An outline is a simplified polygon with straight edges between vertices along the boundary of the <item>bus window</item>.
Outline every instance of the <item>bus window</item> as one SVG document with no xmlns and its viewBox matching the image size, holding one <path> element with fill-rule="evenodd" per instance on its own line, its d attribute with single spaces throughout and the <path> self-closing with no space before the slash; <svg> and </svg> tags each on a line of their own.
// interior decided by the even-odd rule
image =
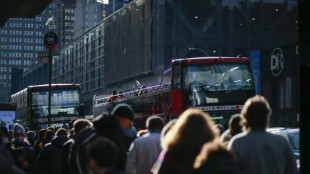
<svg viewBox="0 0 310 174">
<path fill-rule="evenodd" d="M 172 88 L 174 90 L 181 89 L 182 78 L 181 73 L 181 66 L 175 66 L 173 69 L 173 77 L 172 75 L 173 80 L 171 81 L 173 81 Z"/>
</svg>

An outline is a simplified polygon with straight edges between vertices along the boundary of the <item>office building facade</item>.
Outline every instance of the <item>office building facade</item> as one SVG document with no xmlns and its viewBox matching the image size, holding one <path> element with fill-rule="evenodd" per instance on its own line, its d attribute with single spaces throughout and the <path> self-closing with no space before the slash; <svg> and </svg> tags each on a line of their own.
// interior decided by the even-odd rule
<svg viewBox="0 0 310 174">
<path fill-rule="evenodd" d="M 67 43 L 72 40 L 73 33 L 75 1 L 54 0 L 42 13 L 34 18 L 10 18 L 0 30 L 0 102 L 9 102 L 11 93 L 12 68 L 22 69 L 24 73 L 33 65 L 37 63 L 37 59 L 40 52 L 45 52 L 49 51 L 44 47 L 44 35 L 49 31 L 53 31 L 57 33 L 58 37 L 58 46 L 53 50 L 58 50 Z M 50 20 L 49 25 L 45 27 L 45 25 L 49 18 Z"/>
<path fill-rule="evenodd" d="M 101 22 L 106 15 L 104 8 L 105 5 L 102 3 L 100 3 L 96 0 L 77 0 L 76 5 L 75 13 L 74 32 L 74 38 L 76 38 L 80 36 L 92 28 L 96 25 Z"/>
<path fill-rule="evenodd" d="M 82 85 L 83 96 L 86 103 L 86 115 L 91 114 L 92 98 L 95 94 L 103 94 L 114 89 L 125 91 L 133 86 L 138 79 L 142 84 L 159 83 L 161 74 L 170 67 L 171 60 L 177 58 L 185 58 L 199 56 L 206 56 L 204 52 L 188 50 L 192 47 L 203 49 L 209 56 L 235 56 L 240 55 L 249 57 L 251 51 L 256 50 L 264 51 L 279 46 L 298 42 L 298 20 L 297 13 L 298 9 L 296 0 L 276 1 L 269 0 L 261 1 L 250 0 L 232 1 L 228 0 L 216 1 L 208 1 L 200 0 L 193 2 L 185 0 L 157 1 L 136 0 L 109 16 L 92 29 L 77 38 L 60 50 L 60 58 L 55 61 L 53 78 L 54 82 L 77 83 Z M 278 106 L 281 99 L 275 98 L 274 107 Z M 294 110 L 289 117 L 295 117 L 298 110 Z M 296 95 L 296 91 L 292 91 L 291 96 Z M 266 93 L 262 95 L 268 96 Z"/>
</svg>

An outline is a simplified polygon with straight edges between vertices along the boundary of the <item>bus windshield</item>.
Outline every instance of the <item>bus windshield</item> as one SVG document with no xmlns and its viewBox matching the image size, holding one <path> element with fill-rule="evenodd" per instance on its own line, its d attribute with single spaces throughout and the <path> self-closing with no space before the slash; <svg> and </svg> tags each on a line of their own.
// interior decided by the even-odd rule
<svg viewBox="0 0 310 174">
<path fill-rule="evenodd" d="M 183 82 L 184 90 L 190 92 L 190 97 L 193 102 L 193 106 L 202 106 L 207 104 L 218 103 L 224 104 L 228 103 L 245 101 L 248 96 L 253 94 L 254 90 L 254 86 L 252 76 L 247 63 L 219 63 L 217 64 L 191 64 L 187 66 L 183 69 L 183 74 L 184 78 Z"/>
<path fill-rule="evenodd" d="M 61 113 L 65 115 L 70 114 L 76 114 L 76 110 L 75 108 L 80 105 L 80 99 L 79 90 L 77 89 L 52 89 L 51 94 L 51 114 L 54 115 Z M 47 111 L 48 107 L 48 90 L 38 90 L 32 92 L 32 109 L 40 110 L 40 116 L 43 117 L 48 115 Z"/>
</svg>

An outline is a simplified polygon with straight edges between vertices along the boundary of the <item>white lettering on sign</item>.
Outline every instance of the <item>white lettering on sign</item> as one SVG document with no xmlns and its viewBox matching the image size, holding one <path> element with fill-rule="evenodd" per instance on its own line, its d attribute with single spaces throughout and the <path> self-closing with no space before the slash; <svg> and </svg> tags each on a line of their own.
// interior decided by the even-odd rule
<svg viewBox="0 0 310 174">
<path fill-rule="evenodd" d="M 271 56 L 271 70 L 272 74 L 276 76 L 280 75 L 284 68 L 284 55 L 281 49 L 280 48 L 276 48 L 272 51 Z"/>
</svg>

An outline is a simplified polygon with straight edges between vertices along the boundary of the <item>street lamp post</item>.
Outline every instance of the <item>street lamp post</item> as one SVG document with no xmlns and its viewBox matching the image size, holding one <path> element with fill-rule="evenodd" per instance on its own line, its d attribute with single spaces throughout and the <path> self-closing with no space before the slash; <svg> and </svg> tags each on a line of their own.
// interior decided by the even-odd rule
<svg viewBox="0 0 310 174">
<path fill-rule="evenodd" d="M 188 49 L 191 51 L 197 50 L 203 52 L 206 56 L 210 57 L 208 56 L 210 55 L 203 50 L 199 48 L 192 47 Z"/>
<path fill-rule="evenodd" d="M 49 78 L 48 101 L 48 126 L 52 125 L 51 124 L 51 87 L 52 65 L 52 51 L 56 46 L 58 41 L 58 37 L 56 33 L 52 32 L 49 32 L 45 35 L 44 40 L 44 46 L 49 49 Z"/>
</svg>

